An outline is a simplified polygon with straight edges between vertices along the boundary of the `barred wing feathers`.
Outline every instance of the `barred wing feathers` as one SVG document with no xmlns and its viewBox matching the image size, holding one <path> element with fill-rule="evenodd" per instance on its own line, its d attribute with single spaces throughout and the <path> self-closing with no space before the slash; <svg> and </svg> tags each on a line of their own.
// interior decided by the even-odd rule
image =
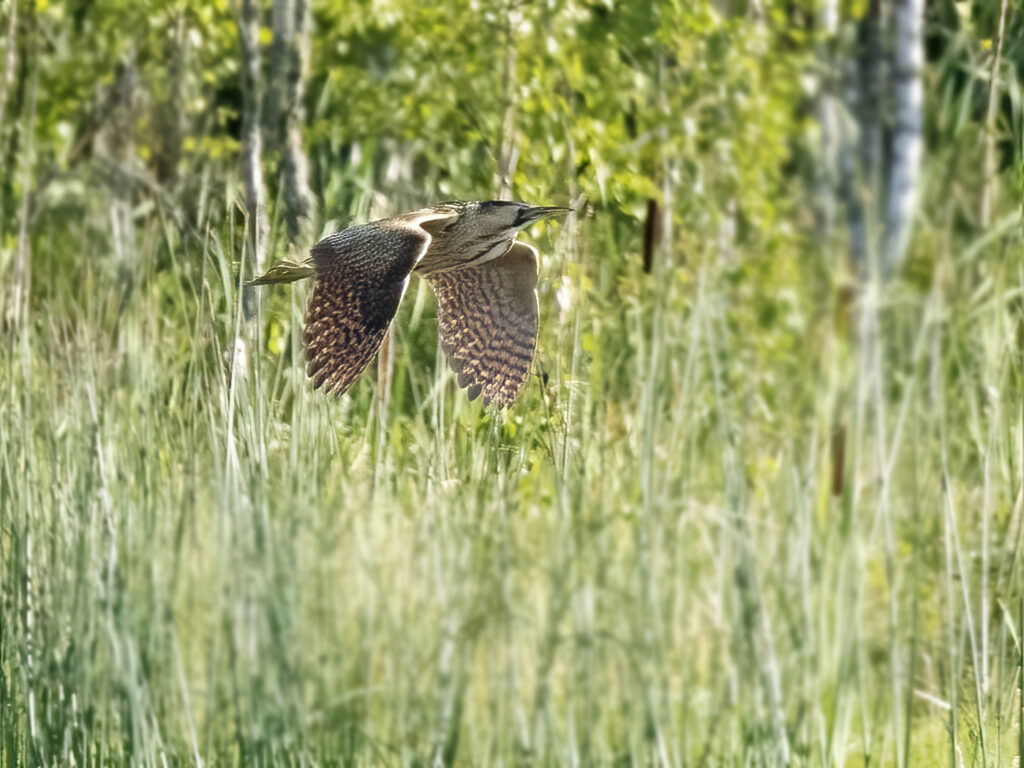
<svg viewBox="0 0 1024 768">
<path fill-rule="evenodd" d="M 481 394 L 485 402 L 503 407 L 513 404 L 530 372 L 536 345 L 538 324 L 537 281 L 537 253 L 535 249 L 517 241 L 504 256 L 481 264 L 427 275 L 437 299 L 440 341 L 449 363 L 458 376 L 459 386 L 466 388 L 470 400 Z"/>
<path fill-rule="evenodd" d="M 423 227 L 449 215 L 423 211 L 348 229 L 323 239 L 311 251 L 317 277 L 306 311 L 304 339 L 306 349 L 307 371 L 315 387 L 338 396 L 348 390 L 379 349 L 402 298 L 411 272 L 429 247 L 431 236 Z"/>
</svg>

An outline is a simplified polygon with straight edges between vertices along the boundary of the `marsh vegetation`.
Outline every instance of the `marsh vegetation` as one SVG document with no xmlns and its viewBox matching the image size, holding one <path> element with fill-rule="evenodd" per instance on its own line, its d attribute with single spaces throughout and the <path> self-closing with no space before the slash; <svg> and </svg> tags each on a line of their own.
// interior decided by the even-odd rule
<svg viewBox="0 0 1024 768">
<path fill-rule="evenodd" d="M 910 0 L 836 3 L 373 2 L 5 1 L 0 10 L 0 255 L 0 765 L 1013 765 L 1022 747 L 1024 602 L 1024 274 L 1020 219 L 1023 31 L 1020 2 L 931 2 L 915 34 Z M 534 374 L 515 407 L 500 412 L 466 401 L 439 353 L 430 289 L 414 279 L 377 369 L 339 400 L 311 391 L 302 366 L 303 285 L 242 293 L 256 267 L 302 255 L 321 233 L 443 200 L 501 197 L 576 208 L 570 219 L 523 233 L 540 251 L 541 332 Z"/>
</svg>

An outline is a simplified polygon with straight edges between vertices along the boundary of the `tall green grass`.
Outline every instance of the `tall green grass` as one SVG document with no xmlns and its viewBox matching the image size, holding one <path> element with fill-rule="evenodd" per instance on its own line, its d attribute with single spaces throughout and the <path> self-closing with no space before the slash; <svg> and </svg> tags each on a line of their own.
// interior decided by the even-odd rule
<svg viewBox="0 0 1024 768">
<path fill-rule="evenodd" d="M 933 226 L 918 237 L 921 251 L 937 246 L 908 281 L 851 287 L 828 250 L 811 244 L 773 255 L 786 285 L 759 296 L 756 270 L 765 257 L 699 232 L 680 234 L 686 248 L 660 254 L 657 275 L 642 274 L 633 239 L 602 212 L 527 234 L 542 249 L 542 328 L 536 372 L 515 408 L 498 414 L 465 400 L 436 349 L 433 301 L 422 282 L 410 287 L 380 379 L 371 373 L 338 401 L 311 391 L 303 373 L 300 340 L 304 285 L 261 292 L 258 323 L 244 322 L 238 290 L 246 228 L 231 193 L 205 186 L 197 220 L 185 222 L 158 200 L 95 202 L 62 224 L 55 213 L 36 222 L 32 242 L 36 282 L 25 325 L 11 324 L 0 348 L 0 764 L 593 765 L 1015 765 L 1020 731 L 1024 421 L 1020 347 L 1024 281 L 1018 260 L 997 257 L 1020 246 L 1014 217 L 994 241 L 975 242 Z M 335 209 L 345 221 L 369 216 L 373 191 L 354 185 Z"/>
</svg>

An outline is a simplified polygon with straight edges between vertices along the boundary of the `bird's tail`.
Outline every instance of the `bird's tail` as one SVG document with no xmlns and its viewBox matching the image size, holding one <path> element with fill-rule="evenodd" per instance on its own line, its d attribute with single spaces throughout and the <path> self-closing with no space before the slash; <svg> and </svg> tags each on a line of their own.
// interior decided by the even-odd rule
<svg viewBox="0 0 1024 768">
<path fill-rule="evenodd" d="M 309 259 L 301 263 L 288 260 L 283 260 L 269 269 L 264 273 L 246 282 L 245 285 L 251 286 L 280 283 L 289 283 L 315 275 L 315 270 L 312 260 Z"/>
</svg>

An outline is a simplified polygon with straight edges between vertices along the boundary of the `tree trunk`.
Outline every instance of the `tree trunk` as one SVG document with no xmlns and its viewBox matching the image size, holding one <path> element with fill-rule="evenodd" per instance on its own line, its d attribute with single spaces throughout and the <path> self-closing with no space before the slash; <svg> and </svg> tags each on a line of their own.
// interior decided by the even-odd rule
<svg viewBox="0 0 1024 768">
<path fill-rule="evenodd" d="M 512 182 L 518 160 L 519 150 L 515 132 L 516 102 L 515 91 L 517 56 L 515 33 L 518 26 L 521 22 L 521 11 L 511 1 L 506 8 L 505 58 L 503 77 L 503 100 L 505 107 L 499 147 L 498 170 L 498 200 L 512 200 Z"/>
<path fill-rule="evenodd" d="M 272 151 L 279 149 L 283 143 L 285 128 L 285 116 L 287 111 L 285 94 L 290 74 L 289 47 L 295 35 L 295 8 L 296 0 L 273 0 L 272 15 L 272 28 L 273 36 L 270 48 L 270 65 L 266 93 L 266 102 L 263 117 L 268 149 Z"/>
<path fill-rule="evenodd" d="M 901 268 L 910 236 L 917 199 L 917 185 L 923 149 L 922 128 L 923 98 L 922 74 L 923 64 L 923 24 L 924 0 L 895 0 L 895 48 L 892 95 L 895 121 L 892 138 L 890 163 L 888 168 L 885 224 L 880 253 L 882 274 L 889 277 Z"/>
<path fill-rule="evenodd" d="M 176 191 L 181 180 L 180 168 L 184 139 L 188 131 L 187 105 L 188 96 L 190 45 L 186 12 L 180 10 L 175 21 L 173 37 L 169 37 L 165 54 L 170 60 L 170 92 L 167 98 L 159 107 L 159 112 L 164 123 L 164 129 L 160 134 L 161 150 L 156 159 L 157 179 L 163 187 Z"/>
<path fill-rule="evenodd" d="M 33 174 L 35 158 L 35 132 L 40 65 L 38 55 L 38 33 L 35 27 L 35 18 L 30 8 L 26 26 L 26 51 L 33 55 L 22 58 L 25 65 L 31 62 L 31 70 L 24 75 L 29 78 L 27 100 L 27 113 L 24 117 L 25 146 L 22 161 L 21 205 L 18 219 L 19 227 L 13 275 L 11 281 L 11 291 L 4 317 L 6 324 L 20 329 L 23 334 L 28 332 L 29 299 L 31 280 L 31 243 L 29 235 L 30 201 L 33 188 Z M 27 336 L 22 336 L 27 358 Z"/>
<path fill-rule="evenodd" d="M 990 73 L 988 102 L 984 132 L 984 157 L 983 161 L 984 177 L 980 207 L 979 225 L 986 229 L 991 223 L 991 216 L 994 178 L 996 174 L 995 129 L 998 100 L 1000 67 L 1005 31 L 1007 0 L 1001 0 L 1001 4 L 996 41 L 996 48 Z"/>
<path fill-rule="evenodd" d="M 242 59 L 242 80 L 243 102 L 242 127 L 242 169 L 247 219 L 247 259 L 242 268 L 247 277 L 252 277 L 262 271 L 269 227 L 265 207 L 264 183 L 261 165 L 262 146 L 261 131 L 261 119 L 262 105 L 259 38 L 259 12 L 257 0 L 241 0 L 238 22 Z M 243 288 L 243 307 L 247 320 L 255 316 L 255 292 L 252 287 Z"/>
<path fill-rule="evenodd" d="M 15 151 L 8 145 L 4 128 L 4 120 L 6 113 L 6 107 L 18 66 L 17 52 L 19 43 L 17 9 L 17 2 L 12 2 L 4 44 L 4 69 L 0 81 L 0 167 L 9 168 L 14 167 Z M 0 224 L 3 220 L 4 204 L 12 188 L 14 174 L 7 173 L 0 180 Z M 26 56 L 22 55 L 22 73 L 15 94 L 15 110 L 17 110 L 24 93 L 25 65 Z M 11 144 L 17 141 L 18 131 L 12 131 Z M 29 12 L 31 18 L 31 6 Z"/>
<path fill-rule="evenodd" d="M 839 153 L 840 195 L 846 204 L 850 238 L 851 260 L 854 271 L 864 274 L 868 261 L 870 222 L 874 221 L 881 190 L 882 133 L 880 104 L 886 75 L 883 65 L 882 44 L 883 15 L 882 0 L 870 0 L 865 18 L 859 23 L 856 38 L 856 58 L 847 62 L 843 71 L 843 98 L 849 114 L 856 118 L 856 130 L 849 120 L 842 126 Z"/>
<path fill-rule="evenodd" d="M 18 2 L 11 2 L 10 13 L 8 20 L 7 31 L 4 38 L 4 64 L 3 71 L 0 75 L 0 135 L 1 137 L 8 94 L 14 79 L 16 60 L 16 46 L 17 12 Z"/>
<path fill-rule="evenodd" d="M 817 85 L 816 112 L 820 133 L 820 152 L 815 181 L 815 212 L 817 228 L 822 243 L 830 243 L 834 227 L 839 174 L 838 170 L 841 132 L 840 126 L 841 108 L 834 91 L 836 86 L 834 46 L 838 28 L 839 17 L 838 0 L 824 0 L 818 10 L 816 24 L 822 38 L 817 47 L 817 59 L 819 71 L 816 77 Z"/>
<path fill-rule="evenodd" d="M 315 200 L 309 184 L 309 163 L 303 146 L 301 129 L 305 119 L 304 100 L 309 67 L 311 17 L 309 0 L 277 0 L 274 11 L 275 35 L 275 80 L 277 84 L 272 92 L 276 101 L 274 109 L 280 113 L 275 119 L 283 122 L 284 137 L 281 171 L 289 241 L 303 248 L 312 244 Z"/>
<path fill-rule="evenodd" d="M 882 151 L 881 103 L 884 91 L 883 85 L 886 81 L 888 74 L 885 70 L 885 58 L 883 54 L 883 17 L 882 0 L 869 0 L 868 12 L 862 23 L 859 67 L 860 93 L 858 116 L 861 134 L 861 166 L 863 183 L 875 201 L 880 188 Z"/>
<path fill-rule="evenodd" d="M 847 60 L 843 66 L 842 83 L 842 100 L 846 108 L 845 113 L 839 123 L 838 172 L 839 196 L 846 209 L 849 232 L 851 266 L 854 272 L 862 273 L 867 260 L 867 244 L 862 176 L 858 146 L 860 140 L 859 123 L 853 116 L 858 115 L 860 110 L 861 92 L 857 76 L 857 67 L 853 61 Z"/>
</svg>

